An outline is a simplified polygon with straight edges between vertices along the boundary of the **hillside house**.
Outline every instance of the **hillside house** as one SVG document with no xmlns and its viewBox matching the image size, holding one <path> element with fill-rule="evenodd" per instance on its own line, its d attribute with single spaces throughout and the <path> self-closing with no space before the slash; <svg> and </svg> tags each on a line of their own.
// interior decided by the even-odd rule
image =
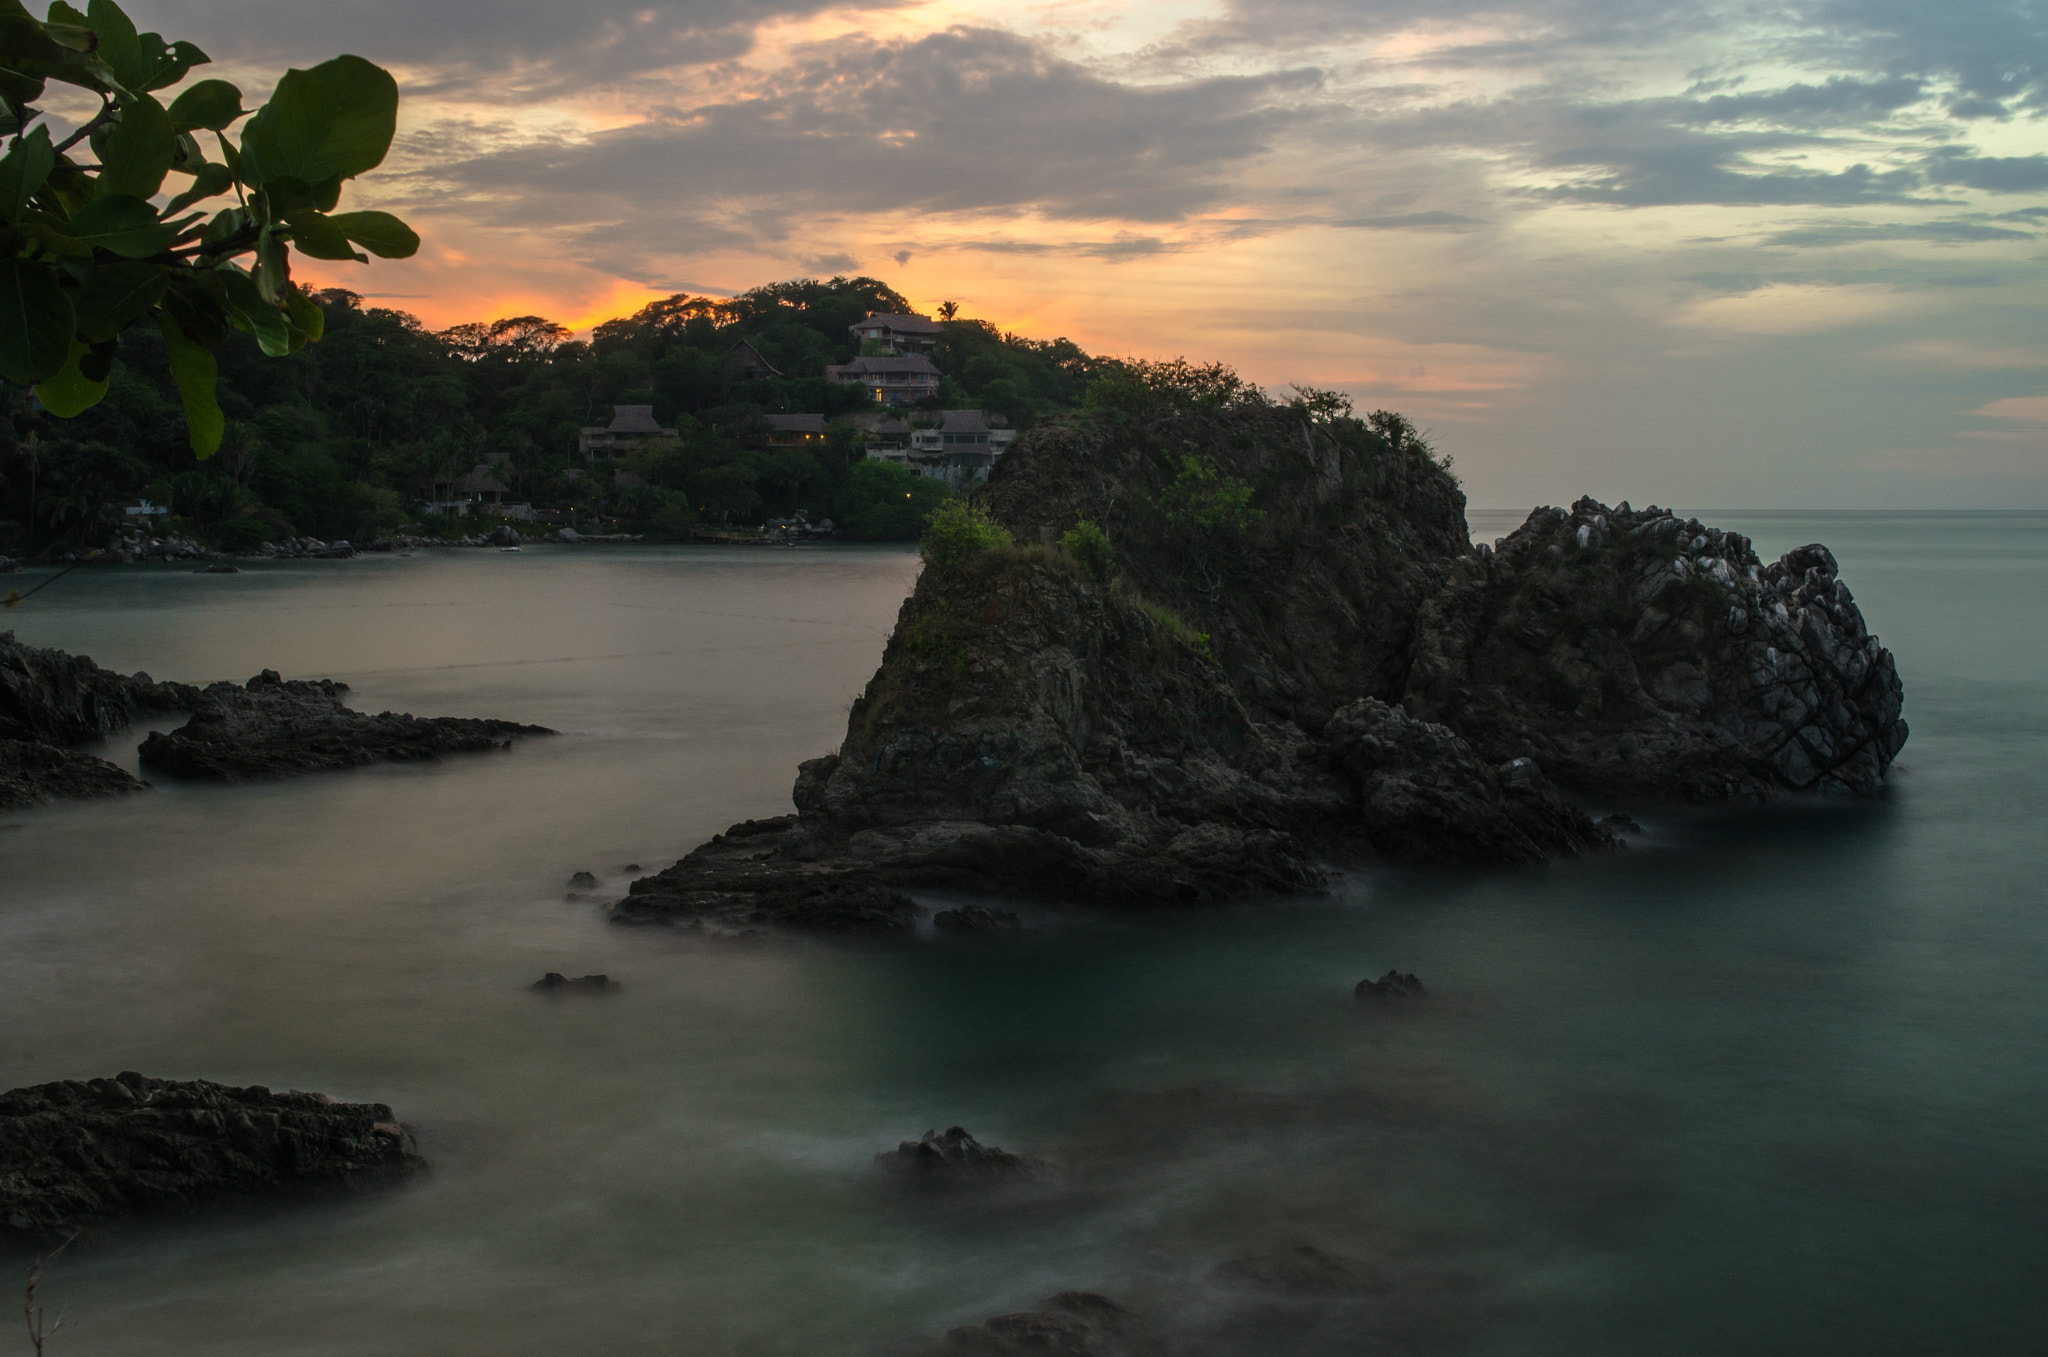
<svg viewBox="0 0 2048 1357">
<path fill-rule="evenodd" d="M 766 359 L 751 342 L 743 339 L 732 347 L 731 354 L 749 380 L 760 380 L 784 376 L 782 372 Z"/>
<path fill-rule="evenodd" d="M 511 502 L 511 488 L 495 474 L 497 466 L 505 460 L 505 454 L 499 453 L 478 464 L 469 472 L 459 477 L 437 479 L 427 486 L 419 504 L 425 512 L 464 517 L 472 515 L 527 519 L 532 517 L 531 504 Z"/>
<path fill-rule="evenodd" d="M 886 346 L 893 355 L 929 354 L 943 333 L 941 325 L 922 316 L 887 314 L 870 314 L 867 318 L 848 327 L 861 344 L 878 343 Z"/>
<path fill-rule="evenodd" d="M 831 365 L 826 368 L 827 379 L 835 383 L 864 385 L 871 400 L 890 406 L 907 405 L 936 395 L 942 375 L 929 358 L 921 354 L 889 356 L 860 356 L 843 365 Z"/>
<path fill-rule="evenodd" d="M 763 417 L 770 428 L 761 445 L 769 449 L 792 448 L 824 449 L 827 439 L 826 417 L 822 414 L 797 413 L 793 414 L 771 414 Z"/>
<path fill-rule="evenodd" d="M 584 427 L 579 432 L 578 448 L 586 458 L 610 457 L 627 455 L 641 443 L 657 438 L 676 438 L 677 428 L 658 426 L 651 405 L 615 405 L 612 423 L 603 427 Z"/>
<path fill-rule="evenodd" d="M 921 476 L 943 480 L 956 488 L 986 476 L 1014 438 L 1014 429 L 990 427 L 988 412 L 973 410 L 938 411 L 939 422 L 929 427 L 919 427 L 892 419 L 876 424 L 870 432 L 867 455 L 871 459 L 898 462 Z"/>
</svg>

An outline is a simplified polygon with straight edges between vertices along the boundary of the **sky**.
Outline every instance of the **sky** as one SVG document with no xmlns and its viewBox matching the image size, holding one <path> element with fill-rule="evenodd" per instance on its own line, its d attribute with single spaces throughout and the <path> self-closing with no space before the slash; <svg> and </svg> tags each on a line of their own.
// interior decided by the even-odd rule
<svg viewBox="0 0 2048 1357">
<path fill-rule="evenodd" d="M 675 292 L 722 295 L 778 279 L 860 272 L 884 278 L 926 312 L 947 298 L 1003 328 L 1117 355 L 1222 360 L 1275 391 L 1301 383 L 1409 414 L 1453 460 L 1475 507 L 1599 499 L 1752 508 L 2048 508 L 2048 0 L 1005 0 L 132 0 L 138 25 L 197 42 L 254 97 L 284 68 L 352 51 L 392 68 L 403 94 L 399 143 L 344 203 L 399 211 L 426 239 L 416 260 L 312 271 L 438 326 L 532 312 L 581 328 Z"/>
</svg>

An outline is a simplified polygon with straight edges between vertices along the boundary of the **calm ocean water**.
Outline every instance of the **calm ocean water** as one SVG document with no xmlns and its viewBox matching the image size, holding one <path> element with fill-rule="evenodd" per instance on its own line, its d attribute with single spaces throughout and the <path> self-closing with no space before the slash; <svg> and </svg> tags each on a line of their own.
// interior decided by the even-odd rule
<svg viewBox="0 0 2048 1357">
<path fill-rule="evenodd" d="M 565 731 L 507 754 L 229 789 L 168 785 L 147 796 L 0 816 L 0 1086 L 134 1070 L 387 1100 L 420 1129 L 432 1177 L 385 1196 L 125 1229 L 52 1267 L 45 1298 L 68 1317 L 51 1353 L 868 1354 L 1068 1288 L 1101 1290 L 1184 1328 L 1196 1353 L 1753 1354 L 2030 1351 L 2048 1327 L 2048 835 L 2048 515 L 1713 513 L 1770 553 L 1823 540 L 1904 673 L 1912 734 L 1890 793 L 1872 804 L 1705 815 L 1643 813 L 1649 841 L 1621 855 L 1527 872 L 1350 871 L 1327 898 L 1179 914 L 1026 907 L 1031 933 L 1015 945 L 714 944 L 605 924 L 601 900 L 736 819 L 784 810 L 795 763 L 834 745 L 917 568 L 904 549 L 527 551 L 259 565 L 234 578 L 140 569 L 77 572 L 4 619 L 23 638 L 171 679 L 243 678 L 261 668 L 346 679 L 365 708 L 518 718 Z M 875 1180 L 873 1153 L 949 1123 L 1053 1161 L 1055 1177 L 1015 1197 L 908 1197 Z M 1384 1285 L 1356 1293 L 1273 1295 L 1213 1275 L 1232 1256 L 1307 1243 L 1354 1259 Z M 1350 986 L 1391 966 L 1420 973 L 1433 997 L 1413 1013 L 1362 1012 Z M 549 1003 L 523 988 L 545 970 L 610 972 L 626 986 L 614 999 Z M 1476 538 L 1501 536 L 1523 516 L 1473 514 Z M 595 871 L 606 892 L 565 899 L 575 870 Z"/>
</svg>

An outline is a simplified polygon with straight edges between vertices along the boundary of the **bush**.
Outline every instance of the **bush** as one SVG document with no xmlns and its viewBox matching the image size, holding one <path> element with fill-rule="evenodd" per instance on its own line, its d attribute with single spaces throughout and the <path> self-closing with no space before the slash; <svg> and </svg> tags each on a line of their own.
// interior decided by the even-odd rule
<svg viewBox="0 0 2048 1357">
<path fill-rule="evenodd" d="M 1102 529 L 1092 519 L 1082 519 L 1060 539 L 1060 547 L 1079 562 L 1087 573 L 1099 583 L 1107 584 L 1110 580 L 1114 563 L 1113 551 L 1109 539 Z"/>
<path fill-rule="evenodd" d="M 955 566 L 980 551 L 1013 545 L 1012 535 L 980 506 L 966 501 L 955 500 L 941 505 L 930 516 L 920 544 L 920 554 L 928 567 L 943 570 Z"/>
<path fill-rule="evenodd" d="M 254 550 L 264 542 L 273 539 L 274 528 L 260 517 L 251 516 L 229 519 L 215 525 L 212 534 L 220 549 L 235 552 Z"/>
<path fill-rule="evenodd" d="M 861 540 L 915 540 L 932 512 L 952 497 L 943 481 L 917 475 L 901 464 L 877 459 L 866 459 L 853 466 L 839 485 L 834 501 L 836 517 L 851 535 Z"/>
</svg>

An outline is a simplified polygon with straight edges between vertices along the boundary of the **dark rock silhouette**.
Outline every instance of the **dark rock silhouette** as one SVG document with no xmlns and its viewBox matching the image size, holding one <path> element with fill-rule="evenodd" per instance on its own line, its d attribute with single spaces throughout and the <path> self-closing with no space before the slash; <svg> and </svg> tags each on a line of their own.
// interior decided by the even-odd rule
<svg viewBox="0 0 2048 1357">
<path fill-rule="evenodd" d="M 920 1178 L 931 1177 L 947 1180 L 964 1179 L 1029 1170 L 1036 1167 L 1035 1160 L 996 1147 L 983 1145 L 962 1127 L 955 1126 L 942 1133 L 929 1131 L 919 1140 L 903 1140 L 896 1149 L 878 1154 L 876 1162 L 884 1167 Z"/>
<path fill-rule="evenodd" d="M 1219 1280 L 1301 1292 L 1333 1292 L 1338 1291 L 1382 1293 L 1393 1288 L 1382 1267 L 1337 1255 L 1308 1244 L 1298 1244 L 1244 1255 L 1219 1264 L 1211 1274 Z"/>
<path fill-rule="evenodd" d="M 426 1168 L 408 1133 L 385 1104 L 340 1104 L 322 1094 L 228 1087 L 212 1082 L 160 1080 L 125 1071 L 115 1078 L 49 1083 L 0 1093 L 0 1237 L 46 1238 L 109 1217 L 151 1211 L 187 1209 L 236 1199 L 315 1189 L 353 1191 L 392 1184 Z"/>
<path fill-rule="evenodd" d="M 1415 975 L 1391 970 L 1377 981 L 1368 978 L 1360 981 L 1355 988 L 1355 995 L 1360 999 L 1387 1000 L 1412 1000 L 1426 997 L 1426 989 Z"/>
<path fill-rule="evenodd" d="M 537 991 L 552 993 L 610 993 L 619 989 L 621 985 L 604 974 L 589 974 L 573 979 L 562 973 L 550 971 L 530 987 Z"/>
<path fill-rule="evenodd" d="M 513 738 L 555 733 L 545 728 L 505 721 L 464 718 L 423 718 L 388 712 L 374 715 L 353 711 L 343 704 L 348 685 L 328 680 L 286 680 L 267 669 L 241 686 L 217 682 L 202 691 L 200 708 L 184 726 L 167 733 L 153 733 L 140 745 L 139 758 L 144 767 L 181 777 L 218 782 L 267 781 L 303 773 L 365 766 L 377 762 L 431 762 L 444 754 L 508 749 Z"/>
<path fill-rule="evenodd" d="M 1069 1290 L 1044 1299 L 1032 1310 L 995 1316 L 979 1324 L 955 1328 L 935 1347 L 926 1350 L 934 1357 L 1158 1357 L 1168 1350 L 1143 1318 L 1103 1295 Z"/>
<path fill-rule="evenodd" d="M 118 766 L 100 758 L 38 742 L 0 739 L 0 810 L 23 808 L 61 799 L 98 797 L 144 790 L 146 785 Z"/>
<path fill-rule="evenodd" d="M 502 721 L 362 714 L 343 705 L 348 685 L 328 680 L 286 680 L 270 669 L 241 684 L 218 682 L 205 687 L 156 681 L 144 672 L 128 676 L 101 669 L 89 658 L 20 644 L 11 632 L 0 634 L 0 809 L 33 804 L 60 796 L 102 795 L 144 786 L 114 766 L 65 749 L 121 732 L 138 716 L 189 712 L 192 718 L 175 731 L 151 734 L 140 747 L 139 758 L 147 768 L 182 777 L 221 782 L 255 781 L 374 763 L 431 761 L 443 754 L 508 748 L 512 738 L 553 733 L 545 728 Z M 7 747 L 9 742 L 45 747 L 40 751 Z"/>
<path fill-rule="evenodd" d="M 597 878 L 587 870 L 580 870 L 573 873 L 568 882 L 568 886 L 573 889 L 588 889 L 595 888 L 598 884 Z"/>
</svg>

